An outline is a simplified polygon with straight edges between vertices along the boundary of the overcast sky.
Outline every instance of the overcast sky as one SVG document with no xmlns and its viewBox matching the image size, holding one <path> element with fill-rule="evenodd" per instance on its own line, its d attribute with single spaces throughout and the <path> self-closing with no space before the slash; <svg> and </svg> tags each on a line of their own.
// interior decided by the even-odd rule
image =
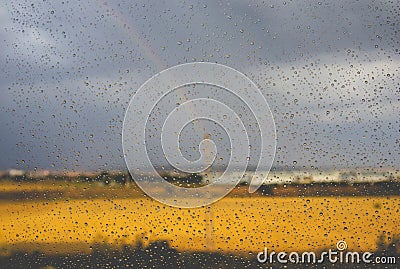
<svg viewBox="0 0 400 269">
<path fill-rule="evenodd" d="M 0 168 L 80 170 L 126 169 L 122 153 L 121 136 L 124 114 L 130 100 L 141 84 L 158 72 L 181 63 L 197 61 L 214 62 L 227 65 L 244 73 L 258 85 L 271 107 L 277 128 L 277 150 L 274 166 L 302 168 L 385 166 L 400 167 L 400 54 L 400 5 L 393 1 L 257 1 L 249 3 L 244 1 L 195 3 L 190 1 L 169 1 L 152 4 L 129 1 L 88 1 L 78 4 L 73 1 L 41 1 L 9 1 L 0 4 L 1 69 L 0 76 L 0 125 Z M 185 145 L 194 145 L 202 135 L 187 132 Z M 222 136 L 221 149 L 228 146 Z M 179 102 L 178 97 L 171 96 L 173 102 Z M 162 163 L 157 156 L 153 161 Z"/>
</svg>

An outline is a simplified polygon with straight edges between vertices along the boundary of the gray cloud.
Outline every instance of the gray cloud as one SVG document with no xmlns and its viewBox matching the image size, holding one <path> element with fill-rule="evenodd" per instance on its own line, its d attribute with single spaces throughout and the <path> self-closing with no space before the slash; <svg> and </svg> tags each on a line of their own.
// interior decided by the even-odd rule
<svg viewBox="0 0 400 269">
<path fill-rule="evenodd" d="M 306 2 L 300 1 L 247 3 L 242 1 L 197 3 L 172 1 L 158 4 L 91 1 L 82 3 L 32 1 L 32 3 L 18 2 L 3 3 L 1 10 L 1 28 L 0 36 L 3 48 L 0 54 L 2 64 L 1 75 L 0 122 L 2 126 L 0 150 L 5 153 L 0 158 L 0 169 L 17 166 L 28 169 L 35 167 L 58 169 L 97 169 L 124 168 L 120 138 L 124 112 L 132 95 L 139 86 L 156 72 L 179 63 L 198 61 L 218 62 L 236 68 L 249 76 L 261 87 L 275 114 L 277 124 L 279 149 L 275 165 L 302 166 L 381 165 L 398 166 L 399 152 L 398 130 L 399 78 L 399 17 L 396 13 L 396 3 L 367 1 Z"/>
</svg>

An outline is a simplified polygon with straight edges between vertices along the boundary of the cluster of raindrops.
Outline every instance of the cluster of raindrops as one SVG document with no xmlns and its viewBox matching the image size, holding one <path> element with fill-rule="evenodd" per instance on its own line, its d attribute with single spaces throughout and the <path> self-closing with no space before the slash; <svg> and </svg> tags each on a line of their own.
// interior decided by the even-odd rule
<svg viewBox="0 0 400 269">
<path fill-rule="evenodd" d="M 54 264 L 61 268 L 115 268 L 117 264 L 128 267 L 187 268 L 198 262 L 200 268 L 207 268 L 211 264 L 220 268 L 260 267 L 250 261 L 265 247 L 278 251 L 302 251 L 335 249 L 338 241 L 345 241 L 350 250 L 370 250 L 398 255 L 399 231 L 400 89 L 400 4 L 395 1 L 327 1 L 237 2 L 209 1 L 198 3 L 190 1 L 149 3 L 145 1 L 83 1 L 17 0 L 0 3 L 0 93 L 1 132 L 0 139 L 0 268 L 51 266 L 51 257 L 60 257 Z M 224 64 L 242 72 L 258 85 L 270 106 L 277 130 L 277 145 L 274 164 L 268 183 L 252 196 L 243 190 L 246 182 L 234 189 L 229 197 L 215 204 L 195 209 L 173 208 L 154 201 L 141 192 L 128 175 L 121 143 L 124 114 L 137 89 L 149 78 L 166 68 L 195 61 Z M 166 112 L 195 97 L 218 97 L 229 101 L 232 97 L 215 89 L 190 85 L 175 90 L 148 115 L 147 147 L 151 152 L 151 161 L 165 174 L 174 172 L 160 160 L 159 119 L 167 116 Z M 224 167 L 230 157 L 229 137 L 217 124 L 201 121 L 188 124 L 182 132 L 182 154 L 189 160 L 196 160 L 199 154 L 197 146 L 204 137 L 211 136 L 219 149 L 215 166 Z M 244 121 L 251 137 L 249 163 L 257 159 L 260 135 L 246 106 L 237 101 L 235 107 Z M 146 171 L 135 171 L 138 176 L 146 175 Z"/>
</svg>

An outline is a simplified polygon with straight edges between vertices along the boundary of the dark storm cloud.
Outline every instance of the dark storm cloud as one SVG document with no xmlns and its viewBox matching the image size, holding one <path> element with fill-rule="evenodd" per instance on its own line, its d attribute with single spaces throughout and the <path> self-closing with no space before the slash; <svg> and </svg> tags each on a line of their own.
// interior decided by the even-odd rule
<svg viewBox="0 0 400 269">
<path fill-rule="evenodd" d="M 337 159 L 336 165 L 352 163 L 356 165 L 380 165 L 380 153 L 369 154 L 372 149 L 376 151 L 399 147 L 398 130 L 391 126 L 399 124 L 396 115 L 399 98 L 398 85 L 399 53 L 399 26 L 398 6 L 386 2 L 348 1 L 320 2 L 316 1 L 258 2 L 247 3 L 243 1 L 198 3 L 171 1 L 156 4 L 109 1 L 90 1 L 83 3 L 34 1 L 3 3 L 1 9 L 1 74 L 0 124 L 4 127 L 1 136 L 1 151 L 7 153 L 0 156 L 0 169 L 15 166 L 16 161 L 24 168 L 42 167 L 88 169 L 124 168 L 120 138 L 124 111 L 135 90 L 145 81 L 157 72 L 180 63 L 195 61 L 206 61 L 222 63 L 242 71 L 260 85 L 276 116 L 281 151 L 276 154 L 280 165 L 290 163 L 296 158 L 302 165 L 324 165 L 332 164 L 332 159 Z M 352 146 L 364 143 L 360 150 L 362 155 L 369 156 L 367 161 L 354 158 L 353 151 L 332 148 L 332 136 L 341 144 L 351 136 Z M 374 138 L 352 135 L 350 122 L 353 118 L 356 122 L 355 127 L 361 131 L 377 129 L 385 134 L 380 142 L 382 147 L 374 146 Z M 310 136 L 315 146 L 309 151 L 305 151 L 299 135 Z M 386 165 L 398 165 L 399 150 L 387 157 Z M 326 128 L 327 124 L 340 125 L 344 131 L 339 132 L 333 127 Z M 325 144 L 331 151 L 319 158 Z M 292 75 L 295 70 L 302 72 L 300 77 Z M 381 117 L 377 119 L 372 111 L 376 111 Z M 326 134 L 321 130 L 331 130 L 331 135 Z M 343 117 L 343 113 L 350 115 L 350 120 Z"/>
</svg>

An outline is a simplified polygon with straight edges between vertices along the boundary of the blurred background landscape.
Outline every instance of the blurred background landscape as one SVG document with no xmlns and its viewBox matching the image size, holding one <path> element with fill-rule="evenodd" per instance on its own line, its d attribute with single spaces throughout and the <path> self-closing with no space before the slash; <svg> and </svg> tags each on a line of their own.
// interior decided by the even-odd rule
<svg viewBox="0 0 400 269">
<path fill-rule="evenodd" d="M 345 240 L 350 251 L 370 252 L 399 259 L 399 231 L 400 216 L 399 212 L 400 178 L 397 171 L 385 169 L 368 169 L 362 170 L 317 172 L 305 171 L 272 171 L 266 183 L 255 193 L 248 194 L 248 183 L 244 180 L 226 197 L 211 205 L 192 209 L 170 207 L 153 200 L 140 190 L 128 172 L 117 171 L 60 173 L 46 170 L 29 172 L 10 170 L 2 173 L 0 192 L 1 233 L 0 250 L 0 260 L 4 268 L 43 268 L 48 265 L 57 268 L 80 268 L 84 265 L 90 268 L 102 267 L 116 268 L 171 267 L 178 263 L 181 268 L 264 268 L 256 259 L 257 253 L 267 247 L 274 251 L 314 251 L 319 253 L 330 248 L 335 249 L 338 241 Z M 204 179 L 214 175 L 178 173 L 172 171 L 162 174 L 165 179 L 178 186 L 197 187 L 204 185 Z M 382 268 L 396 268 L 396 264 L 381 264 Z M 341 264 L 347 268 L 354 268 L 354 264 Z M 336 268 L 334 264 L 326 263 L 327 268 Z M 356 268 L 369 268 L 365 263 Z M 281 268 L 279 264 L 274 264 L 274 268 Z"/>
<path fill-rule="evenodd" d="M 338 240 L 346 240 L 349 250 L 370 251 L 376 254 L 396 257 L 397 264 L 376 265 L 355 264 L 291 265 L 274 264 L 272 268 L 398 268 L 400 225 L 400 116 L 400 6 L 398 2 L 377 0 L 355 1 L 161 1 L 152 4 L 145 1 L 91 0 L 83 2 L 35 0 L 19 1 L 0 2 L 0 219 L 0 268 L 269 268 L 256 261 L 256 254 L 266 248 L 276 251 L 322 251 L 335 248 Z M 124 114 L 132 98 L 143 83 L 162 70 L 176 65 L 196 61 L 223 64 L 242 72 L 256 84 L 266 99 L 275 121 L 277 146 L 274 163 L 266 181 L 256 193 L 248 194 L 248 182 L 259 157 L 260 135 L 248 107 L 228 94 L 213 87 L 191 85 L 175 89 L 153 108 L 146 130 L 146 148 L 153 166 L 165 180 L 182 187 L 201 187 L 219 176 L 230 158 L 229 135 L 216 124 L 200 120 L 183 129 L 180 143 L 182 155 L 191 161 L 199 158 L 198 145 L 206 135 L 212 137 L 218 151 L 213 167 L 204 173 L 188 174 L 175 171 L 167 161 L 160 146 L 160 129 L 169 112 L 188 100 L 201 97 L 210 97 L 229 104 L 244 123 L 251 142 L 250 168 L 243 178 L 230 174 L 241 183 L 226 197 L 211 205 L 193 209 L 174 208 L 158 203 L 140 190 L 132 178 L 150 180 L 156 176 L 145 169 L 128 174 L 121 142 Z M 139 160 L 144 157 L 143 151 L 134 156 Z M 221 192 L 225 186 L 216 185 Z"/>
</svg>

